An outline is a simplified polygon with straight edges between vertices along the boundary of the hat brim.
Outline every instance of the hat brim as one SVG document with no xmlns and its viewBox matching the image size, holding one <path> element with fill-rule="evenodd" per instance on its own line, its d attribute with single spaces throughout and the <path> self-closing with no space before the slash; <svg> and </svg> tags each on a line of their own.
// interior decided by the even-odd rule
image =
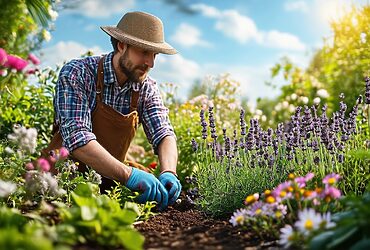
<svg viewBox="0 0 370 250">
<path fill-rule="evenodd" d="M 178 53 L 177 50 L 172 47 L 172 46 L 165 42 L 157 43 L 151 42 L 135 37 L 132 36 L 123 32 L 116 27 L 114 26 L 102 26 L 101 29 L 109 35 L 118 40 L 126 43 L 131 45 L 146 49 L 154 52 L 172 55 Z"/>
</svg>

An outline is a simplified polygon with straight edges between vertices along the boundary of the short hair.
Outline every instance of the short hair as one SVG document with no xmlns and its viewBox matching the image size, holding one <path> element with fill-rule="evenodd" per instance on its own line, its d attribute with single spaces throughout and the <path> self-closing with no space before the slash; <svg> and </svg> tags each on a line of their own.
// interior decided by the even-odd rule
<svg viewBox="0 0 370 250">
<path fill-rule="evenodd" d="M 112 46 L 114 50 L 114 52 L 117 52 L 118 50 L 118 43 L 119 41 L 113 37 L 111 35 L 111 40 L 110 38 Z"/>
<path fill-rule="evenodd" d="M 118 45 L 119 41 L 113 37 L 111 37 L 111 43 L 115 53 L 118 51 Z M 129 44 L 126 44 L 127 48 L 129 47 Z"/>
</svg>

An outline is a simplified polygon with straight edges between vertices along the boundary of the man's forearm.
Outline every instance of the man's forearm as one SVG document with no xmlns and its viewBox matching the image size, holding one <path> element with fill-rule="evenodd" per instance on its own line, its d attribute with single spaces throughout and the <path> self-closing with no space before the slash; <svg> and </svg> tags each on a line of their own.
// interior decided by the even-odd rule
<svg viewBox="0 0 370 250">
<path fill-rule="evenodd" d="M 164 137 L 158 147 L 158 155 L 161 168 L 161 172 L 166 171 L 168 171 L 176 173 L 176 168 L 178 156 L 177 146 L 175 138 L 171 136 L 166 136 L 165 139 Z"/>
<path fill-rule="evenodd" d="M 81 161 L 87 165 L 92 168 L 100 174 L 108 178 L 119 181 L 124 184 L 126 183 L 130 175 L 132 170 L 114 157 L 95 140 L 93 140 L 85 145 L 76 149 L 72 152 L 72 156 Z"/>
</svg>

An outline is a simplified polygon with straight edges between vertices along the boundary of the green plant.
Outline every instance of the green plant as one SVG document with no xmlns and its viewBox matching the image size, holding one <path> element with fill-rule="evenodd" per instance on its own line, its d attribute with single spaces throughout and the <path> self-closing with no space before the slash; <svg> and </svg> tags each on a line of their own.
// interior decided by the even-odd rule
<svg viewBox="0 0 370 250">
<path fill-rule="evenodd" d="M 370 190 L 368 185 L 368 191 L 361 196 L 350 195 L 342 199 L 345 209 L 345 211 L 338 213 L 333 216 L 333 220 L 336 224 L 336 227 L 330 230 L 323 232 L 312 239 L 309 245 L 309 249 L 350 249 L 352 250 L 369 249 L 370 245 L 370 223 L 369 219 L 370 215 Z"/>
<path fill-rule="evenodd" d="M 97 195 L 98 191 L 98 186 L 91 183 L 79 184 L 76 189 L 72 193 L 73 205 L 69 208 L 65 207 L 60 209 L 61 218 L 63 222 L 57 225 L 56 231 L 62 236 L 58 241 L 76 244 L 76 243 L 85 244 L 97 244 L 106 247 L 124 247 L 127 249 L 141 249 L 144 239 L 138 232 L 133 229 L 132 224 L 138 215 L 135 209 L 122 209 L 117 201 L 111 199 L 106 195 Z"/>
</svg>

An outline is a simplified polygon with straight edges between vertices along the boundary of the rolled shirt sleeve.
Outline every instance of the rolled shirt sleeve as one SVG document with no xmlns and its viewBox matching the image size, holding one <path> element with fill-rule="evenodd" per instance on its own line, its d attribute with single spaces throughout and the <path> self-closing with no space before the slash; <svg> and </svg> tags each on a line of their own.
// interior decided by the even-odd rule
<svg viewBox="0 0 370 250">
<path fill-rule="evenodd" d="M 96 140 L 95 136 L 92 132 L 91 111 L 92 107 L 89 106 L 89 97 L 90 99 L 93 84 L 85 84 L 89 81 L 94 83 L 94 79 L 91 79 L 91 74 L 85 73 L 86 69 L 76 61 L 72 61 L 70 64 L 66 64 L 61 70 L 56 87 L 56 95 L 54 99 L 54 107 L 56 114 L 56 120 L 60 127 L 61 135 L 63 139 L 63 145 L 71 152 L 75 149 L 84 145 L 92 140 Z"/>
<path fill-rule="evenodd" d="M 141 121 L 143 125 L 144 132 L 145 132 L 149 142 L 152 144 L 155 153 L 157 154 L 159 144 L 164 137 L 169 136 L 173 136 L 176 140 L 176 137 L 168 116 L 168 108 L 165 107 L 158 88 L 154 80 L 150 79 L 147 83 L 147 85 L 144 84 L 142 90 L 145 97 L 142 104 Z"/>
</svg>

